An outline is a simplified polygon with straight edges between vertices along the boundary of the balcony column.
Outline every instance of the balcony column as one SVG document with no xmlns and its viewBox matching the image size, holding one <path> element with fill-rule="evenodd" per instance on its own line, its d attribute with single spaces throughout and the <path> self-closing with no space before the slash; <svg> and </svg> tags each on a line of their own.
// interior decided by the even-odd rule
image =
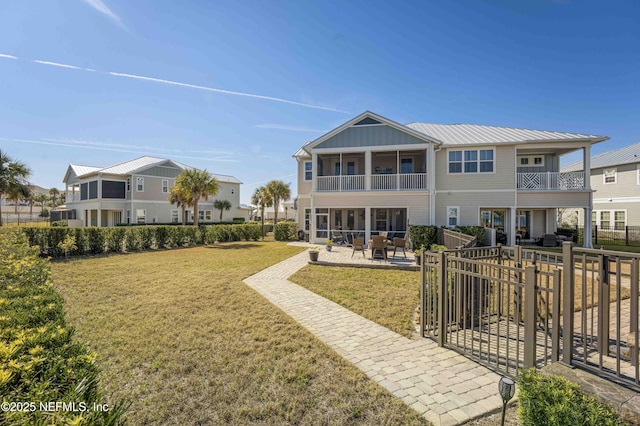
<svg viewBox="0 0 640 426">
<path fill-rule="evenodd" d="M 340 153 L 339 156 L 339 162 L 340 166 L 339 167 L 340 173 L 338 177 L 339 181 L 339 184 L 338 189 L 341 193 L 342 189 L 342 183 L 343 177 L 342 179 L 343 173 L 343 165 L 344 167 L 342 153 Z"/>
<path fill-rule="evenodd" d="M 400 150 L 396 151 L 396 176 L 396 190 L 400 190 L 400 158 L 399 154 Z"/>
<path fill-rule="evenodd" d="M 366 150 L 368 151 L 365 151 L 365 188 L 366 192 L 371 190 L 371 180 L 372 158 L 372 153 L 370 150 Z"/>
<path fill-rule="evenodd" d="M 316 192 L 317 190 L 317 168 L 318 162 L 317 155 L 314 151 L 312 154 L 312 192 Z"/>
<path fill-rule="evenodd" d="M 583 154 L 584 176 L 584 189 L 590 189 L 590 147 L 590 143 L 583 148 Z M 591 222 L 591 218 L 589 216 L 589 222 Z"/>
<path fill-rule="evenodd" d="M 368 242 L 371 238 L 371 207 L 365 207 L 365 243 L 369 244 L 368 243 Z"/>
<path fill-rule="evenodd" d="M 516 206 L 512 206 L 510 209 L 510 214 L 509 235 L 508 243 L 511 247 L 516 245 Z"/>
</svg>

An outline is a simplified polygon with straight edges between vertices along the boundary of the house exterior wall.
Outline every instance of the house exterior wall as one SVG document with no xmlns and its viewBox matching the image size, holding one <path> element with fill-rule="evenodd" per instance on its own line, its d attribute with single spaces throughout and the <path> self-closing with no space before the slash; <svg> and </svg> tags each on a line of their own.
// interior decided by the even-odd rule
<svg viewBox="0 0 640 426">
<path fill-rule="evenodd" d="M 312 190 L 312 180 L 305 180 L 305 162 L 311 162 L 313 158 L 309 157 L 303 157 L 298 159 L 298 178 L 297 180 L 298 194 L 310 194 Z"/>
<path fill-rule="evenodd" d="M 438 192 L 449 190 L 463 190 L 514 189 L 516 180 L 515 153 L 515 145 L 503 146 L 493 146 L 493 147 L 481 145 L 477 146 L 463 145 L 459 147 L 450 147 L 444 148 L 436 152 L 436 185 Z M 480 149 L 490 149 L 494 148 L 494 172 L 490 173 L 448 173 L 448 152 L 453 150 Z"/>
<path fill-rule="evenodd" d="M 638 185 L 638 163 L 601 168 L 592 170 L 591 175 L 591 186 L 594 191 L 594 203 L 596 199 L 605 199 L 625 197 L 640 197 L 640 185 Z M 604 183 L 604 169 L 617 169 L 617 176 L 616 183 Z"/>
<path fill-rule="evenodd" d="M 406 133 L 398 130 L 386 125 L 364 125 L 360 126 L 354 126 L 350 127 L 321 143 L 314 148 L 319 149 L 347 148 L 370 147 L 376 147 L 388 145 L 401 145 L 424 144 L 424 141 Z"/>
<path fill-rule="evenodd" d="M 573 192 L 567 191 L 552 191 L 546 192 L 520 191 L 518 194 L 517 203 L 518 207 L 547 207 L 552 208 L 556 207 L 571 208 L 585 208 L 589 206 L 590 202 L 590 192 L 588 191 Z"/>
<path fill-rule="evenodd" d="M 447 207 L 459 207 L 459 225 L 479 225 L 480 221 L 479 212 L 480 208 L 509 208 L 515 205 L 515 190 L 493 191 L 469 191 L 451 192 L 438 190 L 435 199 L 436 203 L 435 212 L 435 225 L 440 226 L 448 226 Z"/>
</svg>

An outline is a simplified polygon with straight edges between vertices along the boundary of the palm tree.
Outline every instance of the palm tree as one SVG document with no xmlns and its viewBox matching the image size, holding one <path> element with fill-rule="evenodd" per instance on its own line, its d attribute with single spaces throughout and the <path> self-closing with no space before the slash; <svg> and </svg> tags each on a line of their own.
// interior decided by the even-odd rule
<svg viewBox="0 0 640 426">
<path fill-rule="evenodd" d="M 26 185 L 26 182 L 31 172 L 27 165 L 21 162 L 12 160 L 5 152 L 0 151 L 0 199 L 4 196 L 15 190 L 16 186 Z M 0 209 L 0 226 L 2 226 L 2 215 Z"/>
<path fill-rule="evenodd" d="M 208 200 L 209 195 L 217 195 L 219 188 L 219 182 L 205 170 L 187 169 L 182 172 L 176 179 L 176 186 L 180 188 L 180 191 L 183 191 L 191 201 L 194 209 L 194 226 L 198 226 L 199 217 L 198 204 L 200 199 Z"/>
<path fill-rule="evenodd" d="M 57 199 L 60 194 L 60 191 L 56 188 L 54 187 L 49 190 L 49 195 L 50 193 L 52 203 L 52 207 L 56 207 L 56 203 Z"/>
<path fill-rule="evenodd" d="M 260 207 L 261 211 L 262 233 L 262 239 L 264 239 L 264 211 L 266 207 L 271 206 L 273 202 L 270 194 L 266 187 L 262 186 L 262 187 L 257 188 L 252 197 L 252 204 Z"/>
<path fill-rule="evenodd" d="M 227 200 L 215 200 L 214 203 L 214 208 L 220 210 L 220 222 L 222 222 L 223 212 L 224 210 L 229 211 L 232 206 L 231 202 Z"/>
<path fill-rule="evenodd" d="M 7 192 L 6 198 L 14 203 L 14 210 L 19 222 L 19 216 L 18 209 L 20 201 L 28 197 L 30 192 L 27 184 L 17 184 L 12 186 L 11 186 Z"/>
<path fill-rule="evenodd" d="M 291 196 L 291 191 L 289 185 L 280 180 L 273 180 L 267 183 L 266 188 L 270 195 L 273 203 L 274 209 L 274 225 L 277 224 L 278 213 L 280 202 L 289 200 Z"/>
<path fill-rule="evenodd" d="M 186 208 L 191 206 L 192 204 L 191 200 L 188 198 L 187 194 L 183 191 L 177 186 L 175 186 L 170 189 L 170 194 L 167 200 L 172 204 L 176 204 L 177 206 L 182 208 L 182 225 L 186 225 Z"/>
<path fill-rule="evenodd" d="M 44 210 L 46 201 L 48 200 L 48 196 L 45 194 L 40 193 L 35 196 L 35 201 L 41 204 L 41 211 L 43 211 Z"/>
</svg>

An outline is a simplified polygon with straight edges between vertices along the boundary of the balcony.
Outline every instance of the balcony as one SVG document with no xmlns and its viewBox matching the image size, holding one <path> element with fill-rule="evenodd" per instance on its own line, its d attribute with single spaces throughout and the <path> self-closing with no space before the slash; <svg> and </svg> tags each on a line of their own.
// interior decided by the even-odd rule
<svg viewBox="0 0 640 426">
<path fill-rule="evenodd" d="M 589 188 L 585 185 L 584 172 L 545 172 L 541 173 L 517 173 L 517 190 L 529 191 L 580 190 Z"/>
<path fill-rule="evenodd" d="M 406 191 L 427 190 L 427 173 L 406 173 L 404 174 L 375 174 L 370 176 L 370 191 Z M 317 177 L 316 184 L 316 192 L 356 192 L 367 191 L 366 180 L 366 175 L 345 175 L 341 176 L 323 176 Z"/>
</svg>

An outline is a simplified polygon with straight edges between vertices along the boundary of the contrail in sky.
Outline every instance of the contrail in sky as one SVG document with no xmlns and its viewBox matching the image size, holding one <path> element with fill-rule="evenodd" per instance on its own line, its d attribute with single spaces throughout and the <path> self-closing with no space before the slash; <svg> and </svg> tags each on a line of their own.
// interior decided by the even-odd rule
<svg viewBox="0 0 640 426">
<path fill-rule="evenodd" d="M 157 78 L 126 73 L 108 71 L 104 72 L 62 63 L 36 59 L 31 61 L 43 65 L 89 72 L 105 74 L 117 77 L 126 78 L 164 84 L 188 88 L 197 90 L 213 92 L 236 96 L 246 97 L 282 103 L 304 107 L 330 111 L 339 113 L 350 114 L 350 112 L 331 107 L 324 106 L 290 100 L 282 98 L 256 94 L 235 91 L 187 83 Z M 17 60 L 19 58 L 12 55 L 4 54 L 0 53 L 0 58 L 4 58 Z"/>
<path fill-rule="evenodd" d="M 0 138 L 0 141 L 17 142 L 30 144 L 71 147 L 75 148 L 97 150 L 116 152 L 132 153 L 137 154 L 150 155 L 149 151 L 143 151 L 132 149 L 128 149 L 124 146 L 119 147 L 116 145 L 103 144 L 80 141 L 65 141 L 35 140 L 12 138 Z M 199 160 L 225 162 L 238 162 L 240 161 L 229 158 L 229 153 L 219 157 L 206 158 L 201 156 L 191 156 L 172 153 L 171 156 L 177 158 Z M 155 155 L 161 155 L 163 154 L 157 153 Z"/>
<path fill-rule="evenodd" d="M 97 11 L 103 14 L 114 21 L 123 28 L 126 29 L 126 28 L 122 22 L 120 17 L 113 12 L 100 0 L 82 0 Z"/>
</svg>

